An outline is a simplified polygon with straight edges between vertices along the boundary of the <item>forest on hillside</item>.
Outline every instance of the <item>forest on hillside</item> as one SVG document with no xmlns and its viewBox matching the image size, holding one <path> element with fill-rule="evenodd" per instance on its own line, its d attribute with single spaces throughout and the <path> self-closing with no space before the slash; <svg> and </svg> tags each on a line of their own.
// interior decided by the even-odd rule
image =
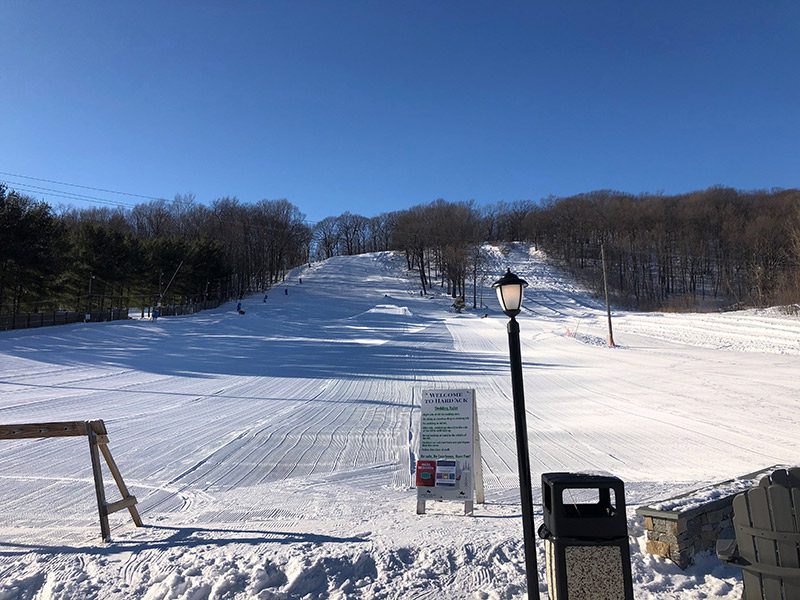
<svg viewBox="0 0 800 600">
<path fill-rule="evenodd" d="M 751 306 L 788 305 L 800 302 L 800 190 L 741 191 L 720 187 L 679 195 L 633 195 L 604 190 L 569 197 L 478 206 L 475 202 L 437 201 L 371 217 L 344 212 L 309 224 L 300 209 L 287 200 L 264 200 L 251 204 L 229 197 L 202 204 L 190 195 L 139 204 L 132 208 L 63 208 L 56 211 L 52 206 L 0 184 L 0 314 L 148 305 L 158 302 L 182 303 L 235 297 L 266 289 L 284 278 L 289 269 L 312 260 L 386 250 L 402 252 L 423 293 L 442 291 L 477 306 L 479 285 L 489 283 L 483 243 L 526 241 L 545 251 L 550 259 L 599 293 L 603 284 L 603 254 L 612 301 L 620 306 L 643 309 L 705 310 Z"/>
</svg>

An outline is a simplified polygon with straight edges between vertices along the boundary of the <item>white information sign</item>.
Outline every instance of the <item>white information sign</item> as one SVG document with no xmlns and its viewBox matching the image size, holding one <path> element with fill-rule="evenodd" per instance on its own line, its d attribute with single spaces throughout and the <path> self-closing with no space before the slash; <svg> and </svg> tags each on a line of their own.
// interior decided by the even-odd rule
<svg viewBox="0 0 800 600">
<path fill-rule="evenodd" d="M 471 513 L 478 476 L 478 501 L 482 503 L 482 474 L 475 469 L 480 470 L 480 459 L 477 429 L 477 415 L 474 389 L 441 390 L 423 390 L 420 399 L 421 410 L 419 444 L 416 468 L 416 481 L 419 513 L 424 512 L 424 500 L 453 500 L 465 502 L 466 512 Z"/>
</svg>

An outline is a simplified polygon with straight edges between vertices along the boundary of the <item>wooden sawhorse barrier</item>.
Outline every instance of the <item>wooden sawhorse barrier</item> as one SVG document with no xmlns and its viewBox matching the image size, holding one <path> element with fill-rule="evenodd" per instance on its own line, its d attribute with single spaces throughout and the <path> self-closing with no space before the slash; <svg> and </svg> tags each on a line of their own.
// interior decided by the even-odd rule
<svg viewBox="0 0 800 600">
<path fill-rule="evenodd" d="M 135 496 L 131 495 L 112 456 L 108 447 L 109 438 L 105 424 L 101 419 L 92 421 L 79 421 L 27 424 L 0 425 L 0 440 L 84 436 L 88 438 L 101 529 L 102 541 L 111 542 L 108 515 L 126 508 L 129 510 L 132 519 L 137 527 L 143 526 L 136 506 L 137 502 Z M 106 501 L 100 458 L 101 453 L 121 493 L 123 499 L 110 503 Z"/>
</svg>

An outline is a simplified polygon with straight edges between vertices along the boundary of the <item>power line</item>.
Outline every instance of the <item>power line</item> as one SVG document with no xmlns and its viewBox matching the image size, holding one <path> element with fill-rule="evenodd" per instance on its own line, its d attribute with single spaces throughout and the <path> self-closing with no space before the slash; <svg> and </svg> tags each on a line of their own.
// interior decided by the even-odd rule
<svg viewBox="0 0 800 600">
<path fill-rule="evenodd" d="M 83 194 L 79 194 L 66 191 L 23 183 L 6 180 L 4 182 L 15 189 L 26 191 L 36 191 L 39 193 L 47 192 L 51 194 L 70 199 L 103 203 L 112 204 L 125 207 L 132 207 L 133 205 L 125 203 L 122 201 L 116 201 Z"/>
<path fill-rule="evenodd" d="M 136 207 L 121 202 L 86 196 L 79 195 L 75 195 L 67 193 L 63 194 L 57 191 L 41 192 L 31 188 L 46 189 L 38 186 L 30 186 L 20 185 L 7 181 L 4 183 L 9 183 L 14 186 L 12 190 L 33 194 L 38 194 L 63 198 L 69 200 L 75 200 L 106 204 L 109 205 L 127 209 L 131 209 Z M 278 232 L 287 234 L 291 233 L 290 228 L 283 228 L 276 226 L 254 226 L 260 231 Z M 300 222 L 310 229 L 314 226 L 315 222 L 304 219 Z M 228 219 L 219 220 L 220 223 L 233 224 L 240 224 L 242 222 Z M 203 206 L 207 211 L 208 207 Z"/>
<path fill-rule="evenodd" d="M 68 186 L 121 195 L 145 199 L 152 200 L 162 200 L 163 198 L 119 191 L 96 187 L 77 184 L 42 178 L 0 171 L 0 175 L 4 175 L 14 177 Z"/>
<path fill-rule="evenodd" d="M 107 200 L 98 198 L 88 199 L 79 197 L 68 193 L 52 192 L 42 192 L 27 186 L 16 185 L 12 186 L 14 191 L 22 192 L 28 194 L 35 194 L 43 196 L 53 196 L 70 200 L 97 203 L 110 205 L 123 208 L 133 208 L 132 206 L 118 201 Z"/>
<path fill-rule="evenodd" d="M 40 186 L 28 183 L 20 183 L 5 179 L 1 181 L 15 190 L 35 194 L 53 196 L 69 200 L 98 203 L 130 209 L 136 206 L 120 200 L 111 200 L 83 194 L 74 193 L 67 190 L 62 190 Z M 86 189 L 117 194 L 159 202 L 167 199 L 137 194 L 104 189 L 96 187 L 67 183 L 54 180 L 23 175 L 0 171 L 0 175 L 4 175 L 26 179 Z M 302 222 L 308 227 L 312 227 L 317 223 L 303 218 Z"/>
</svg>

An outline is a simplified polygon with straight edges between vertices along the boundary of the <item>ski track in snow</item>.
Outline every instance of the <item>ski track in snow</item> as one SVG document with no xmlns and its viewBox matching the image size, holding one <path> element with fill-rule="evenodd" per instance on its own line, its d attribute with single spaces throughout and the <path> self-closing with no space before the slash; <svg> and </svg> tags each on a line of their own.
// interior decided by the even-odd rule
<svg viewBox="0 0 800 600">
<path fill-rule="evenodd" d="M 454 314 L 447 297 L 420 297 L 415 279 L 398 255 L 382 253 L 333 259 L 295 270 L 262 301 L 263 293 L 244 299 L 246 316 L 237 315 L 231 305 L 185 317 L 77 325 L 0 333 L 0 423 L 104 419 L 109 427 L 111 449 L 147 525 L 137 530 L 124 512 L 111 515 L 113 544 L 100 544 L 86 439 L 18 440 L 0 445 L 0 599 L 125 598 L 351 598 L 508 599 L 524 597 L 524 567 L 505 317 L 494 307 Z M 605 308 L 527 246 L 487 247 L 493 271 L 499 276 L 509 266 L 530 282 L 520 322 L 534 499 L 542 471 L 610 471 L 625 480 L 636 598 L 738 598 L 742 590 L 739 572 L 705 556 L 686 571 L 643 553 L 643 531 L 632 510 L 638 505 L 775 464 L 800 463 L 797 404 L 800 399 L 800 320 L 771 311 L 679 315 L 614 311 L 615 349 L 605 347 Z M 417 517 L 411 469 L 420 415 L 412 391 L 442 386 L 476 388 L 487 501 L 468 519 L 457 504 L 432 503 L 427 515 Z M 119 495 L 106 476 L 108 499 Z M 540 579 L 543 583 L 544 551 L 539 546 Z"/>
</svg>

